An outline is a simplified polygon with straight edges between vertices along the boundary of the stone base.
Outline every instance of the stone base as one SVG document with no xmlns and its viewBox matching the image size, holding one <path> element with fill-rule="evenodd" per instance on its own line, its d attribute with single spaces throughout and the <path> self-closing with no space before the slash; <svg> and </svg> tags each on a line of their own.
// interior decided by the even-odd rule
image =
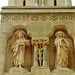
<svg viewBox="0 0 75 75">
<path fill-rule="evenodd" d="M 70 74 L 73 75 L 75 75 L 75 73 Z"/>
<path fill-rule="evenodd" d="M 70 69 L 64 68 L 60 68 L 62 69 L 58 69 L 58 75 L 70 75 Z"/>
<path fill-rule="evenodd" d="M 62 68 L 58 69 L 54 69 L 51 73 L 51 75 L 71 75 L 75 73 L 73 70 L 66 68 Z"/>
<path fill-rule="evenodd" d="M 3 75 L 4 71 L 4 67 L 0 67 L 0 75 Z"/>
<path fill-rule="evenodd" d="M 31 69 L 31 75 L 50 75 L 50 71 L 49 67 L 45 66 L 46 67 L 34 67 L 34 65 Z"/>
<path fill-rule="evenodd" d="M 71 75 L 73 71 L 71 69 L 65 68 L 61 68 L 59 69 L 58 70 L 58 75 Z"/>
<path fill-rule="evenodd" d="M 16 68 L 14 67 L 9 70 L 9 75 L 24 75 L 28 72 L 30 72 L 26 69 L 24 68 Z"/>
</svg>

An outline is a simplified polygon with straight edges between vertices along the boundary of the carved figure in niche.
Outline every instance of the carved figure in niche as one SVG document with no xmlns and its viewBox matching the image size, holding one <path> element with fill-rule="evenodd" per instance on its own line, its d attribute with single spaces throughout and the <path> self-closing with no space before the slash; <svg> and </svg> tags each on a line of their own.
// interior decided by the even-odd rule
<svg viewBox="0 0 75 75">
<path fill-rule="evenodd" d="M 42 58 L 43 52 L 43 50 L 41 49 L 39 49 L 38 54 L 38 58 L 40 67 L 42 66 L 42 62 L 43 56 Z"/>
<path fill-rule="evenodd" d="M 69 43 L 65 36 L 65 33 L 61 31 L 57 31 L 59 32 L 56 32 L 55 36 L 56 36 L 55 42 L 54 42 L 56 49 L 56 63 L 55 61 L 56 68 L 68 67 L 68 56 L 70 44 Z"/>
<path fill-rule="evenodd" d="M 14 35 L 16 36 L 16 40 L 14 44 L 12 45 L 13 57 L 14 61 L 12 62 L 14 62 L 14 66 L 17 67 L 23 67 L 24 65 L 24 61 L 25 51 L 25 47 L 30 45 L 30 41 L 26 39 L 26 33 L 20 30 L 18 31 L 16 31 Z"/>
</svg>

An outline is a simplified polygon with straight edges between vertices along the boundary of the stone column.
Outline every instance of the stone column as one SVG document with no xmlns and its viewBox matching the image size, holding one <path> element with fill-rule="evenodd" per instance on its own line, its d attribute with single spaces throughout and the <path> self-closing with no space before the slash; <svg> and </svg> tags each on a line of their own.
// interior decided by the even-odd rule
<svg viewBox="0 0 75 75">
<path fill-rule="evenodd" d="M 38 4 L 38 0 L 35 0 L 35 6 L 36 6 L 40 5 Z"/>
<path fill-rule="evenodd" d="M 42 6 L 46 5 L 45 4 L 45 0 L 42 0 Z"/>
<path fill-rule="evenodd" d="M 37 54 L 38 48 L 37 44 L 35 45 L 34 46 L 34 66 L 38 66 L 38 61 L 37 58 L 38 60 Z"/>
<path fill-rule="evenodd" d="M 47 66 L 47 44 L 44 44 L 43 47 L 43 66 Z"/>
</svg>

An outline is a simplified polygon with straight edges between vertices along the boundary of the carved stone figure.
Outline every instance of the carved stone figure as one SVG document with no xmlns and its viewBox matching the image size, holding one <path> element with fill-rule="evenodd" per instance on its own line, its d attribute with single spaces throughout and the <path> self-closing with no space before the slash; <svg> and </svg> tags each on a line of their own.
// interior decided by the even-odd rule
<svg viewBox="0 0 75 75">
<path fill-rule="evenodd" d="M 42 51 L 44 50 L 40 49 L 39 49 L 38 53 L 39 57 L 38 56 L 39 64 L 41 67 L 42 65 L 42 61 L 43 57 L 42 56 L 43 52 Z"/>
<path fill-rule="evenodd" d="M 55 36 L 56 36 L 55 42 L 54 43 L 56 47 L 56 63 L 55 61 L 56 68 L 68 67 L 68 58 L 69 46 L 70 46 L 68 41 L 65 36 L 65 33 L 61 31 L 57 31 L 59 32 L 56 32 Z"/>
<path fill-rule="evenodd" d="M 27 45 L 28 47 L 30 43 L 28 42 L 30 41 L 25 38 L 26 35 L 25 32 L 19 30 L 19 31 L 16 32 L 15 35 L 17 39 L 16 40 L 12 47 L 13 54 L 14 64 L 15 67 L 23 67 L 24 65 L 24 60 L 25 52 L 25 48 Z"/>
</svg>

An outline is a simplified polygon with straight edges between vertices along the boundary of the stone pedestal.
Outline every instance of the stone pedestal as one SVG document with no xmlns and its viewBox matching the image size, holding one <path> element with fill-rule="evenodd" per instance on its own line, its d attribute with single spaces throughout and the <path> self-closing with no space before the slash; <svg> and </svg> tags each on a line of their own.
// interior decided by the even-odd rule
<svg viewBox="0 0 75 75">
<path fill-rule="evenodd" d="M 4 68 L 2 67 L 0 67 L 0 75 L 3 75 L 4 71 Z"/>
<path fill-rule="evenodd" d="M 62 68 L 58 69 L 58 75 L 70 75 L 71 71 L 70 73 L 71 70 L 67 68 Z"/>
<path fill-rule="evenodd" d="M 31 70 L 31 75 L 50 75 L 50 71 L 49 67 L 45 67 L 47 66 L 43 67 L 32 67 Z"/>
<path fill-rule="evenodd" d="M 75 73 L 71 73 L 73 74 L 69 74 L 71 75 L 75 75 Z"/>
<path fill-rule="evenodd" d="M 9 71 L 9 75 L 24 75 L 28 72 L 29 72 L 27 69 L 23 68 L 11 68 Z"/>
<path fill-rule="evenodd" d="M 51 73 L 51 75 L 75 75 L 75 71 L 71 70 L 73 69 L 65 68 L 61 68 L 59 69 L 54 69 Z"/>
</svg>

